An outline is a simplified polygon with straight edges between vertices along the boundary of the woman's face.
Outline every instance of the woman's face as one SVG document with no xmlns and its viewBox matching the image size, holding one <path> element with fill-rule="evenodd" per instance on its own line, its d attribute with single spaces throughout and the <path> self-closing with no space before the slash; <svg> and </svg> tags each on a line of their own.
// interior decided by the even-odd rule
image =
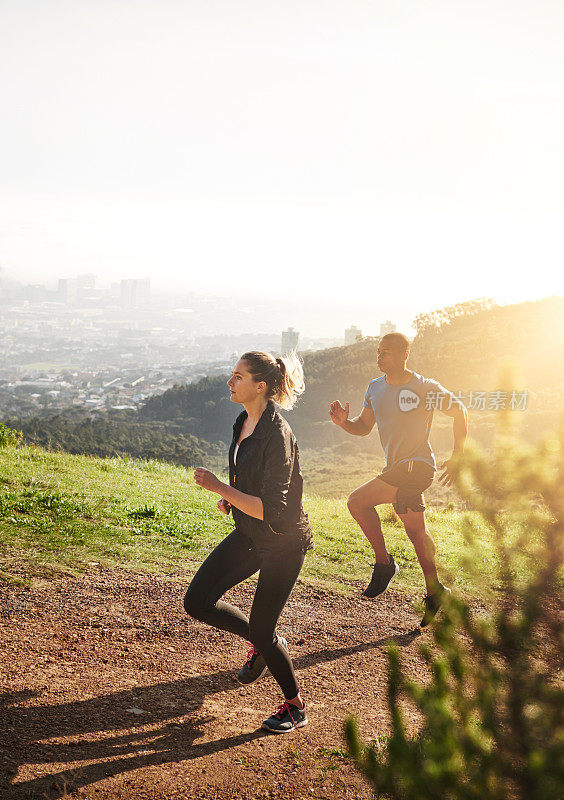
<svg viewBox="0 0 564 800">
<path fill-rule="evenodd" d="M 241 359 L 234 366 L 232 375 L 227 384 L 230 390 L 230 400 L 236 402 L 244 404 L 252 402 L 266 391 L 266 383 L 262 381 L 255 382 L 251 373 L 249 372 L 247 362 Z"/>
</svg>

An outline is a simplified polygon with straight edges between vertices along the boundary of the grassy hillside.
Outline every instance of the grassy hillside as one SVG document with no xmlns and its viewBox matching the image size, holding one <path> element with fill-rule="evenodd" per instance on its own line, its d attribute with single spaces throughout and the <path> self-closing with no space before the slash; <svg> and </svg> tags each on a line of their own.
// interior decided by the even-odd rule
<svg viewBox="0 0 564 800">
<path fill-rule="evenodd" d="M 217 497 L 194 486 L 192 474 L 181 467 L 150 461 L 134 461 L 128 458 L 104 459 L 46 451 L 39 448 L 0 448 L 0 575 L 6 580 L 24 580 L 50 572 L 87 570 L 91 565 L 118 566 L 133 570 L 163 572 L 194 571 L 202 559 L 231 528 L 230 523 L 215 507 Z M 315 534 L 315 550 L 308 555 L 302 575 L 303 580 L 348 592 L 355 581 L 367 579 L 371 571 L 371 550 L 347 511 L 344 498 L 332 499 L 308 496 L 304 500 Z M 480 535 L 480 558 L 485 575 L 490 575 L 493 556 L 485 526 L 476 515 L 463 515 L 451 510 L 431 509 L 427 518 L 437 544 L 443 576 L 463 591 L 472 591 L 468 578 L 458 566 L 463 548 L 463 529 L 470 519 Z M 385 507 L 383 515 L 387 543 L 401 568 L 396 586 L 412 596 L 423 595 L 423 582 L 412 547 L 390 507 Z"/>
<path fill-rule="evenodd" d="M 355 440 L 349 440 L 331 448 L 317 449 L 306 449 L 300 452 L 300 464 L 305 486 L 309 493 L 324 498 L 340 498 L 344 500 L 353 490 L 372 479 L 381 472 L 385 464 L 385 460 L 382 454 L 361 449 Z M 452 488 L 446 490 L 436 478 L 425 494 L 426 505 L 435 507 L 439 506 L 464 508 L 465 504 Z M 448 456 L 446 451 L 435 450 L 437 461 L 440 466 Z M 224 458 L 221 467 L 226 462 Z"/>
</svg>

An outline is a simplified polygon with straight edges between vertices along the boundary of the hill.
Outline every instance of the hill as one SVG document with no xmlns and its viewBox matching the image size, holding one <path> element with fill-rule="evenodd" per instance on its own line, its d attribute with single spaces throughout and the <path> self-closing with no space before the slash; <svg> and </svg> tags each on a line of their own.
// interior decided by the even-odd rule
<svg viewBox="0 0 564 800">
<path fill-rule="evenodd" d="M 553 297 L 540 301 L 507 306 L 468 303 L 418 318 L 418 332 L 412 344 L 408 366 L 415 371 L 438 380 L 449 389 L 460 393 L 468 405 L 471 393 L 501 391 L 500 376 L 509 363 L 514 371 L 515 388 L 528 392 L 528 404 L 523 433 L 528 438 L 534 438 L 552 427 L 564 401 L 564 377 L 557 365 L 564 362 L 564 298 Z M 377 366 L 378 339 L 364 339 L 353 345 L 308 353 L 303 356 L 306 390 L 296 407 L 288 416 L 302 447 L 330 446 L 343 442 L 348 438 L 328 420 L 328 404 L 333 399 L 350 400 L 352 413 L 360 412 L 368 380 L 381 374 Z M 150 398 L 139 412 L 140 419 L 147 421 L 173 421 L 188 433 L 210 441 L 230 441 L 232 422 L 240 409 L 229 402 L 223 377 L 219 376 L 186 386 L 177 386 L 157 397 Z M 486 406 L 485 410 L 471 408 L 473 435 L 486 444 L 490 443 L 496 414 Z M 433 433 L 435 447 L 447 450 L 450 442 L 450 425 L 438 415 Z M 369 449 L 374 449 L 375 437 L 370 437 Z"/>
</svg>

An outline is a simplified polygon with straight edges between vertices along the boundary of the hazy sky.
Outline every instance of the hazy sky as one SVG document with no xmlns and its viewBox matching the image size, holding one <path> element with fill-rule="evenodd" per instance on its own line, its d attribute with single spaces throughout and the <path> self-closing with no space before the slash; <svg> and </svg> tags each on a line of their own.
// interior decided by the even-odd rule
<svg viewBox="0 0 564 800">
<path fill-rule="evenodd" d="M 564 293 L 564 2 L 541 0 L 317 0 L 0 0 L 0 264 L 13 276 L 46 281 L 88 270 L 105 279 L 151 276 L 155 284 L 321 303 L 373 303 L 378 317 L 409 319 L 417 312 L 484 295 L 506 302 Z"/>
</svg>

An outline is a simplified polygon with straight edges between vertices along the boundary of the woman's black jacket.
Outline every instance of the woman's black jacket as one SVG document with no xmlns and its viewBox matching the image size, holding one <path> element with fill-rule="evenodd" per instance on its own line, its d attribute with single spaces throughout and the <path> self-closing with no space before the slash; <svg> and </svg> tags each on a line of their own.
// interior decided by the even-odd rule
<svg viewBox="0 0 564 800">
<path fill-rule="evenodd" d="M 249 516 L 233 506 L 232 511 L 236 529 L 248 536 L 260 551 L 296 546 L 304 551 L 311 547 L 312 535 L 307 515 L 302 506 L 303 479 L 300 472 L 298 445 L 287 421 L 276 411 L 273 401 L 269 401 L 252 434 L 241 441 L 237 455 L 237 464 L 234 463 L 234 452 L 247 412 L 243 411 L 238 417 L 233 427 L 233 438 L 229 451 L 229 471 L 230 485 L 247 494 L 260 497 L 263 503 L 263 521 Z"/>
</svg>

